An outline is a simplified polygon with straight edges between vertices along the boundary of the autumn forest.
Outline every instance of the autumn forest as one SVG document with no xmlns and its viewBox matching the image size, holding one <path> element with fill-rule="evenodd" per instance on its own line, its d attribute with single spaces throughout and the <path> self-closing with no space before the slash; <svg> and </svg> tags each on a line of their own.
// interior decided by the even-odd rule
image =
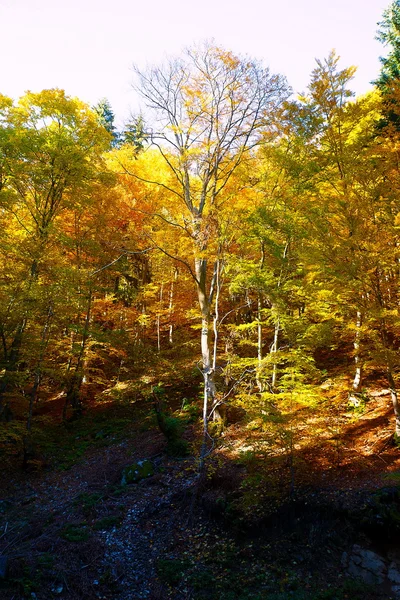
<svg viewBox="0 0 400 600">
<path fill-rule="evenodd" d="M 400 3 L 395 0 L 380 22 L 378 36 L 387 52 L 371 92 L 357 98 L 351 89 L 355 67 L 341 67 L 335 52 L 317 61 L 305 93 L 295 97 L 284 75 L 273 74 L 262 63 L 207 42 L 192 47 L 161 65 L 135 70 L 135 90 L 144 109 L 120 129 L 115 126 L 112 107 L 106 98 L 92 107 L 56 88 L 28 93 L 16 100 L 0 94 L 0 455 L 6 477 L 19 490 L 55 473 L 61 478 L 93 457 L 98 469 L 106 451 L 113 471 L 139 460 L 117 481 L 109 474 L 98 498 L 84 485 L 75 491 L 85 521 L 59 524 L 59 544 L 89 544 L 84 535 L 102 519 L 115 519 L 116 504 L 127 494 L 129 504 L 153 480 L 152 494 L 166 472 L 188 529 L 205 527 L 209 531 L 239 523 L 241 561 L 246 559 L 251 531 L 284 507 L 284 537 L 296 530 L 293 506 L 302 506 L 307 531 L 314 526 L 305 506 L 311 489 L 318 495 L 317 512 L 340 490 L 345 494 L 357 479 L 378 506 L 390 481 L 392 521 L 384 521 L 385 532 L 400 528 L 399 462 L 400 418 Z M 16 542 L 0 529 L 0 581 L 6 598 L 151 598 L 234 599 L 267 598 L 384 598 L 379 577 L 372 581 L 348 567 L 346 575 L 355 575 L 329 596 L 320 581 L 305 584 L 306 565 L 328 544 L 326 536 L 308 543 L 291 575 L 268 554 L 273 573 L 266 582 L 240 567 L 243 577 L 235 583 L 230 564 L 205 559 L 207 544 L 199 550 L 200 571 L 190 562 L 193 543 L 183 559 L 176 549 L 163 556 L 167 542 L 161 544 L 153 568 L 140 566 L 141 585 L 107 570 L 74 586 L 67 572 L 81 569 L 56 548 L 57 568 L 40 564 L 46 554 L 35 537 L 31 547 L 34 559 L 22 558 L 25 531 L 13 511 L 23 500 L 9 502 L 5 490 L 0 513 L 15 522 Z M 364 503 L 351 497 L 351 508 L 365 526 Z M 284 542 L 292 559 L 301 543 Z M 325 563 L 325 581 L 334 581 L 331 563 Z M 326 516 L 324 534 L 337 527 Z M 37 583 L 33 574 L 39 563 L 43 578 Z"/>
</svg>

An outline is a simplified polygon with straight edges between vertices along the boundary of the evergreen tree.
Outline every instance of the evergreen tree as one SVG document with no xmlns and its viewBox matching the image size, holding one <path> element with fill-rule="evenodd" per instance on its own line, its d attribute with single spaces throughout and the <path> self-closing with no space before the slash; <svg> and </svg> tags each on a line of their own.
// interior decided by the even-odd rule
<svg viewBox="0 0 400 600">
<path fill-rule="evenodd" d="M 399 105 L 400 87 L 400 0 L 393 0 L 392 4 L 384 11 L 382 21 L 378 23 L 379 27 L 377 34 L 376 39 L 389 48 L 388 56 L 380 58 L 382 66 L 378 79 L 374 82 L 380 91 L 382 95 L 384 103 L 384 117 L 380 122 L 380 126 L 384 127 L 392 124 L 396 130 L 400 130 L 400 109 Z"/>
<path fill-rule="evenodd" d="M 122 137 L 123 142 L 129 144 L 135 148 L 136 154 L 143 150 L 146 137 L 145 130 L 145 124 L 142 115 L 133 118 L 127 123 L 126 128 L 121 137 Z"/>
<path fill-rule="evenodd" d="M 98 122 L 111 134 L 112 138 L 111 142 L 111 146 L 114 147 L 118 146 L 120 140 L 120 136 L 114 124 L 115 116 L 112 110 L 111 104 L 106 98 L 102 98 L 93 108 L 98 117 Z"/>
</svg>

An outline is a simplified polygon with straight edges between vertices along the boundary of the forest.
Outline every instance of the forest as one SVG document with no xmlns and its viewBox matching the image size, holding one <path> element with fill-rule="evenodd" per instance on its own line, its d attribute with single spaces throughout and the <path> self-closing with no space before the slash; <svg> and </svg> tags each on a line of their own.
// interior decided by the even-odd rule
<svg viewBox="0 0 400 600">
<path fill-rule="evenodd" d="M 92 107 L 56 88 L 28 93 L 16 100 L 0 94 L 0 502 L 0 596 L 6 599 L 87 599 L 298 600 L 400 598 L 400 419 L 400 1 L 395 0 L 383 15 L 377 34 L 387 52 L 371 91 L 357 98 L 351 89 L 355 67 L 340 68 L 337 53 L 316 61 L 306 93 L 295 98 L 285 76 L 271 73 L 262 63 L 207 42 L 188 48 L 180 56 L 146 70 L 135 67 L 135 89 L 145 109 L 119 130 L 107 98 Z"/>
</svg>

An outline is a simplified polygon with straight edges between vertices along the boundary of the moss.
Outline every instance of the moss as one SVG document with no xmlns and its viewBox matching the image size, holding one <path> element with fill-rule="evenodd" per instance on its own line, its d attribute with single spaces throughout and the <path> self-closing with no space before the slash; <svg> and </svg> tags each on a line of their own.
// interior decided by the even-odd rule
<svg viewBox="0 0 400 600">
<path fill-rule="evenodd" d="M 74 505 L 81 508 L 83 512 L 87 515 L 91 513 L 97 504 L 103 499 L 103 495 L 96 493 L 91 494 L 83 493 L 78 496 L 78 498 L 74 501 Z"/>
<path fill-rule="evenodd" d="M 124 485 L 132 483 L 137 483 L 142 480 L 154 474 L 154 467 L 151 461 L 147 460 L 139 461 L 134 463 L 130 466 L 124 469 L 122 474 L 121 485 Z"/>
<path fill-rule="evenodd" d="M 82 542 L 87 541 L 89 537 L 89 533 L 87 527 L 85 523 L 79 524 L 68 524 L 64 526 L 60 533 L 60 537 L 67 541 L 72 542 Z"/>
</svg>

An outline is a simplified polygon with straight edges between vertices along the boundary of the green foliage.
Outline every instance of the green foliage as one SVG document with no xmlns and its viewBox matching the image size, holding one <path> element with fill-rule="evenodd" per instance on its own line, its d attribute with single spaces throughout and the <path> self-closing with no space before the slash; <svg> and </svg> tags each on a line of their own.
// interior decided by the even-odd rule
<svg viewBox="0 0 400 600">
<path fill-rule="evenodd" d="M 385 533 L 388 538 L 395 537 L 400 530 L 400 488 L 396 487 L 392 488 L 384 488 L 375 493 L 369 501 L 367 505 L 362 511 L 361 518 L 364 526 L 370 530 L 380 530 Z"/>
<path fill-rule="evenodd" d="M 118 146 L 120 136 L 116 130 L 114 123 L 115 117 L 110 102 L 106 98 L 102 98 L 94 107 L 94 110 L 98 118 L 99 123 L 107 130 L 111 137 L 111 146 L 114 147 Z"/>
<path fill-rule="evenodd" d="M 184 428 L 184 424 L 180 418 L 170 415 L 166 415 L 163 419 L 164 428 L 163 432 L 166 436 L 169 441 L 180 438 L 183 432 Z"/>
<path fill-rule="evenodd" d="M 186 418 L 188 423 L 195 422 L 201 414 L 201 410 L 197 404 L 191 401 L 186 398 L 184 398 L 182 402 L 181 413 Z"/>
<path fill-rule="evenodd" d="M 23 438 L 26 433 L 26 426 L 24 422 L 13 420 L 8 423 L 2 422 L 0 420 L 0 455 L 12 455 L 16 455 L 20 454 L 22 450 Z"/>
<path fill-rule="evenodd" d="M 190 420 L 192 420 L 193 409 L 191 409 L 173 414 L 168 413 L 159 406 L 164 403 L 165 391 L 161 384 L 153 387 L 153 393 L 156 398 L 155 414 L 159 428 L 166 438 L 167 442 L 167 453 L 176 457 L 183 457 L 189 455 L 189 443 L 182 437 L 186 426 Z"/>
<path fill-rule="evenodd" d="M 89 540 L 89 531 L 86 523 L 81 523 L 79 524 L 68 524 L 64 526 L 60 532 L 60 537 L 67 541 L 72 542 L 83 542 Z"/>
<path fill-rule="evenodd" d="M 17 584 L 24 597 L 32 597 L 31 594 L 40 589 L 42 578 L 43 576 L 42 569 L 29 566 L 27 564 L 23 564 L 22 569 L 23 572 L 21 576 L 10 579 L 13 583 Z"/>
<path fill-rule="evenodd" d="M 84 514 L 89 515 L 102 500 L 104 495 L 97 493 L 90 494 L 86 493 L 82 493 L 74 500 L 74 505 L 81 508 Z"/>
<path fill-rule="evenodd" d="M 368 403 L 370 401 L 370 397 L 368 395 L 365 389 L 360 393 L 356 393 L 352 392 L 350 398 L 348 406 L 350 411 L 354 414 L 358 416 L 364 414 Z"/>
<path fill-rule="evenodd" d="M 119 515 L 109 515 L 111 516 L 103 517 L 104 518 L 98 520 L 94 523 L 93 528 L 95 530 L 105 530 L 120 526 L 122 521 L 122 517 Z"/>
<path fill-rule="evenodd" d="M 144 149 L 146 140 L 145 125 L 142 115 L 139 115 L 131 120 L 126 126 L 126 128 L 122 135 L 123 142 L 132 146 L 137 154 Z"/>
<path fill-rule="evenodd" d="M 114 409 L 111 411 L 91 412 L 76 420 L 63 425 L 53 423 L 51 418 L 45 417 L 34 420 L 33 435 L 41 453 L 59 469 L 64 470 L 71 468 L 85 453 L 89 447 L 102 447 L 110 445 L 124 437 L 132 423 L 131 418 L 124 416 L 118 416 L 118 410 Z"/>
<path fill-rule="evenodd" d="M 157 563 L 157 571 L 159 576 L 161 580 L 171 586 L 176 586 L 180 582 L 184 575 L 190 564 L 188 561 L 176 559 L 160 559 Z"/>
<path fill-rule="evenodd" d="M 132 483 L 137 483 L 142 480 L 153 475 L 154 473 L 154 468 L 153 463 L 149 460 L 145 460 L 141 461 L 138 461 L 123 470 L 121 482 L 121 485 L 124 485 Z"/>
<path fill-rule="evenodd" d="M 382 93 L 384 102 L 384 117 L 380 123 L 380 127 L 385 127 L 392 124 L 398 131 L 400 126 L 399 95 L 400 71 L 400 5 L 399 0 L 393 0 L 389 8 L 384 11 L 382 20 L 379 24 L 379 29 L 377 33 L 377 38 L 384 46 L 388 47 L 388 54 L 384 57 L 380 57 L 381 67 L 379 76 L 374 83 Z"/>
</svg>

